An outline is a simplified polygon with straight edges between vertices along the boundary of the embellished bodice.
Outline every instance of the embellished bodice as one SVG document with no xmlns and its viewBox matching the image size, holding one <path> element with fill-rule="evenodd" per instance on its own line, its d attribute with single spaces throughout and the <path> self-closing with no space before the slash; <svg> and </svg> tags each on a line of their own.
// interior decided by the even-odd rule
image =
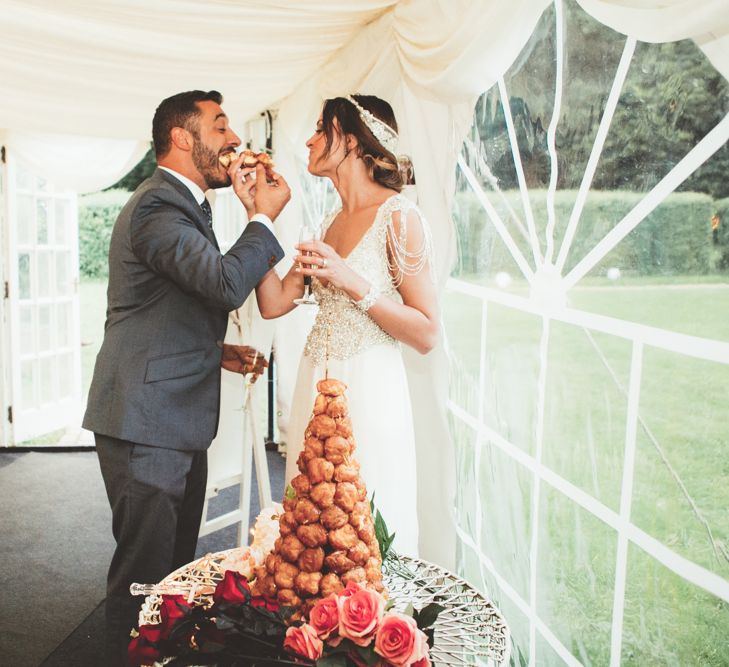
<svg viewBox="0 0 729 667">
<path fill-rule="evenodd" d="M 365 312 L 356 306 L 346 292 L 332 285 L 324 285 L 313 277 L 312 287 L 319 304 L 319 310 L 303 351 L 316 365 L 328 358 L 346 359 L 369 347 L 380 344 L 399 345 L 398 341 L 387 333 Z M 382 295 L 402 303 L 402 299 L 397 289 L 388 252 L 388 233 L 393 234 L 392 213 L 401 210 L 400 236 L 404 242 L 405 226 L 403 221 L 408 210 L 417 206 L 403 195 L 398 194 L 387 199 L 380 207 L 371 226 L 344 260 L 348 266 L 378 289 Z M 322 225 L 322 238 L 334 218 L 333 214 Z"/>
</svg>

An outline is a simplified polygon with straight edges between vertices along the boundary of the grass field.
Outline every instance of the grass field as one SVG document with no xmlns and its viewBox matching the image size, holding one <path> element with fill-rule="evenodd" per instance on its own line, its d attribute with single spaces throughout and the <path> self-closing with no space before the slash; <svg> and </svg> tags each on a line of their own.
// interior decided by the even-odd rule
<svg viewBox="0 0 729 667">
<path fill-rule="evenodd" d="M 637 526 L 683 556 L 729 580 L 729 563 L 719 549 L 729 543 L 729 439 L 725 425 L 729 395 L 729 366 L 690 359 L 682 355 L 649 348 L 644 352 L 631 519 Z M 617 513 L 620 509 L 631 342 L 559 323 L 551 323 L 546 361 L 543 451 L 543 464 Z M 611 528 L 545 484 L 541 485 L 537 580 L 538 613 L 565 646 L 585 664 L 608 664 L 618 535 Z M 692 586 L 631 544 L 628 551 L 622 665 L 729 665 L 729 612 L 719 599 Z M 482 544 L 498 570 L 524 599 L 529 599 L 532 474 L 494 445 L 482 443 L 480 466 L 476 467 L 474 434 L 453 420 L 459 455 L 459 509 L 461 524 L 473 534 L 477 485 L 483 518 Z M 482 411 L 485 422 L 506 439 L 532 455 L 536 449 L 542 319 L 491 303 L 487 315 L 487 360 Z M 617 287 L 596 282 L 570 292 L 570 306 L 683 333 L 729 341 L 729 285 L 674 280 L 652 285 L 642 279 Z M 477 416 L 481 309 L 478 300 L 449 293 L 444 302 L 444 315 L 452 356 L 451 398 Z M 523 654 L 528 648 L 525 618 L 501 596 L 499 600 Z M 476 582 L 483 580 L 476 559 L 464 556 L 467 577 Z M 547 648 L 539 652 L 538 664 L 562 664 Z M 718 548 L 714 548 L 696 510 L 709 527 Z"/>
</svg>

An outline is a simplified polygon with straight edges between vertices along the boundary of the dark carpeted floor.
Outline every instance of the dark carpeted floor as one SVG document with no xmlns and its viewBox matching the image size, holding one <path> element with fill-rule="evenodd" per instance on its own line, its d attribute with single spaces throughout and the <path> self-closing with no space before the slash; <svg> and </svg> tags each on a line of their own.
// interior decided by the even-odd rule
<svg viewBox="0 0 729 667">
<path fill-rule="evenodd" d="M 95 452 L 33 452 L 20 453 L 4 452 L 0 455 L 0 554 L 3 566 L 0 572 L 0 664 L 9 667 L 103 667 L 103 603 L 106 571 L 114 547 L 111 532 L 111 516 Z M 232 526 L 200 539 L 197 556 L 236 546 L 237 528 Z M 231 487 L 210 500 L 208 516 L 212 518 L 236 508 L 238 500 L 238 487 Z M 280 499 L 283 492 L 284 461 L 277 453 L 269 452 L 268 458 L 273 498 Z M 251 523 L 259 510 L 255 491 L 251 500 Z"/>
</svg>

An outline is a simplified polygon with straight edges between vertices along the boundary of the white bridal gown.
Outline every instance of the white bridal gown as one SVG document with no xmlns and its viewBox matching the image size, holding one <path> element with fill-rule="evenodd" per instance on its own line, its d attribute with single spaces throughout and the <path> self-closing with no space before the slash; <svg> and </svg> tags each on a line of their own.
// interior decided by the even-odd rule
<svg viewBox="0 0 729 667">
<path fill-rule="evenodd" d="M 361 475 L 370 496 L 375 493 L 375 504 L 382 514 L 390 532 L 395 534 L 394 549 L 399 553 L 416 556 L 418 552 L 418 530 L 416 506 L 416 457 L 410 396 L 399 342 L 386 333 L 341 290 L 329 285 L 325 287 L 314 278 L 311 285 L 319 303 L 319 309 L 301 358 L 292 406 L 286 468 L 286 484 L 299 473 L 295 463 L 303 445 L 305 430 L 311 416 L 318 381 L 326 376 L 342 381 L 349 387 L 346 393 L 357 447 L 353 455 L 361 463 Z M 400 232 L 396 247 L 404 251 L 406 236 L 406 211 L 418 208 L 403 195 L 394 195 L 381 205 L 371 226 L 344 261 L 388 297 L 402 302 L 389 268 L 387 249 L 387 231 L 392 228 L 392 212 L 401 211 Z M 421 216 L 423 226 L 428 250 L 430 236 Z M 333 220 L 333 216 L 324 224 L 323 233 Z"/>
</svg>

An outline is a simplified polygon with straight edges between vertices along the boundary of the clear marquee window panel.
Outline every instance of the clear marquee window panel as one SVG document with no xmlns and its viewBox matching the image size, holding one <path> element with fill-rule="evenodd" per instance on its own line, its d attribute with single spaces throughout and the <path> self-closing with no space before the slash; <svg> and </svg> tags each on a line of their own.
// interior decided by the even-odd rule
<svg viewBox="0 0 729 667">
<path fill-rule="evenodd" d="M 729 363 L 729 83 L 716 72 L 693 41 L 647 45 L 609 30 L 584 12 L 574 0 L 556 0 L 544 12 L 530 40 L 508 72 L 480 98 L 459 161 L 454 209 L 459 251 L 443 306 L 451 366 L 449 413 L 457 454 L 458 483 L 456 505 L 460 572 L 498 603 L 512 631 L 514 665 L 729 665 L 729 439 L 726 427 Z"/>
</svg>

